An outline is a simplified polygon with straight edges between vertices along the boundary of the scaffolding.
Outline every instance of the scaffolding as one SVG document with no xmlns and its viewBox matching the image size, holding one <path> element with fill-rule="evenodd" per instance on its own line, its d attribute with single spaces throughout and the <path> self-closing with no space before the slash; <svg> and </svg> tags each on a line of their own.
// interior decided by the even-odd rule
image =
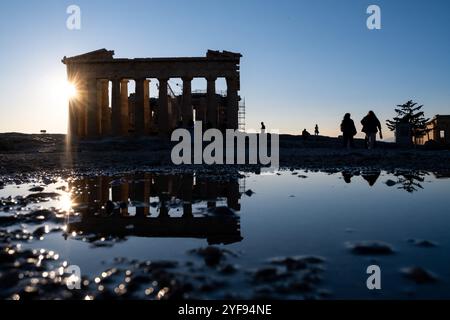
<svg viewBox="0 0 450 320">
<path fill-rule="evenodd" d="M 238 119 L 238 130 L 244 132 L 245 132 L 246 128 L 246 118 L 245 101 L 245 97 L 243 100 L 239 102 Z"/>
</svg>

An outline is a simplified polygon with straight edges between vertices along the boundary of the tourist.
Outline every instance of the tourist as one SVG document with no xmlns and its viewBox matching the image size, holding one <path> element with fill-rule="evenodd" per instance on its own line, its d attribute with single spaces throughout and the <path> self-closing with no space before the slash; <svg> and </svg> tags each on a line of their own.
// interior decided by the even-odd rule
<svg viewBox="0 0 450 320">
<path fill-rule="evenodd" d="M 304 140 L 308 139 L 311 135 L 306 129 L 306 127 L 302 132 L 302 136 Z"/>
<path fill-rule="evenodd" d="M 319 128 L 317 124 L 315 126 L 315 133 L 314 131 L 316 137 L 317 136 L 319 135 Z"/>
<path fill-rule="evenodd" d="M 341 131 L 343 135 L 343 144 L 345 148 L 350 149 L 354 147 L 354 136 L 356 135 L 357 131 L 354 122 L 351 118 L 351 114 L 350 113 L 346 113 L 341 124 Z"/>
<path fill-rule="evenodd" d="M 383 139 L 381 128 L 381 124 L 379 120 L 376 116 L 373 111 L 369 111 L 369 113 L 362 119 L 361 123 L 363 127 L 362 130 L 366 135 L 366 140 L 367 148 L 372 150 L 375 146 L 376 140 L 376 135 L 378 131 L 381 139 Z"/>
</svg>

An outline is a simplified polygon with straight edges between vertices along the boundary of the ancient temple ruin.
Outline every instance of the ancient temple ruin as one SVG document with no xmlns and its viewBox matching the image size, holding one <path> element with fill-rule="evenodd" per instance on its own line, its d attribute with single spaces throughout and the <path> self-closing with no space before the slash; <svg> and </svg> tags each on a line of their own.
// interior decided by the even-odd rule
<svg viewBox="0 0 450 320">
<path fill-rule="evenodd" d="M 112 136 L 146 136 L 151 135 L 168 136 L 174 129 L 179 127 L 190 128 L 194 121 L 202 121 L 205 128 L 216 128 L 222 130 L 239 128 L 240 75 L 239 68 L 241 54 L 224 51 L 208 51 L 205 57 L 114 59 L 114 51 L 103 49 L 72 57 L 64 57 L 62 61 L 67 67 L 68 80 L 77 87 L 77 94 L 69 103 L 69 134 L 73 139 L 98 138 Z M 192 92 L 191 82 L 194 78 L 205 78 L 207 82 L 206 92 Z M 182 78 L 182 94 L 177 96 L 172 90 L 168 82 L 172 78 Z M 225 93 L 216 93 L 216 81 L 219 77 L 226 80 L 227 88 Z M 150 81 L 157 81 L 158 98 L 150 98 Z M 135 94 L 129 94 L 128 88 L 129 81 L 135 81 Z"/>
</svg>

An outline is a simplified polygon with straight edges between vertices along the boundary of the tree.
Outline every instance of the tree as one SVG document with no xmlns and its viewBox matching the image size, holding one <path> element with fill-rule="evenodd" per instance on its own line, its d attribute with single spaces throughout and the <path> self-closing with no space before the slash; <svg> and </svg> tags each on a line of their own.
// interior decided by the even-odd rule
<svg viewBox="0 0 450 320">
<path fill-rule="evenodd" d="M 387 127 L 392 131 L 395 131 L 398 123 L 406 123 L 410 125 L 411 131 L 411 135 L 414 139 L 415 144 L 417 139 L 422 137 L 428 133 L 431 129 L 427 129 L 427 124 L 430 119 L 425 117 L 423 110 L 422 112 L 423 105 L 419 105 L 411 100 L 401 105 L 397 105 L 395 111 L 398 115 L 392 119 L 394 120 L 387 120 L 386 123 Z"/>
</svg>

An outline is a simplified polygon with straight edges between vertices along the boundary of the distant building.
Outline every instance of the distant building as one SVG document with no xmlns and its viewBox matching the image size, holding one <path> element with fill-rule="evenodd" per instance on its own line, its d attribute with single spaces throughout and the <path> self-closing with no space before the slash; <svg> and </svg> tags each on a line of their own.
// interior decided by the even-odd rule
<svg viewBox="0 0 450 320">
<path fill-rule="evenodd" d="M 434 141 L 440 144 L 445 144 L 450 145 L 450 115 L 436 115 L 433 119 L 429 121 L 426 128 L 430 131 L 425 135 L 417 140 L 418 144 L 424 144 L 429 141 Z"/>
</svg>

